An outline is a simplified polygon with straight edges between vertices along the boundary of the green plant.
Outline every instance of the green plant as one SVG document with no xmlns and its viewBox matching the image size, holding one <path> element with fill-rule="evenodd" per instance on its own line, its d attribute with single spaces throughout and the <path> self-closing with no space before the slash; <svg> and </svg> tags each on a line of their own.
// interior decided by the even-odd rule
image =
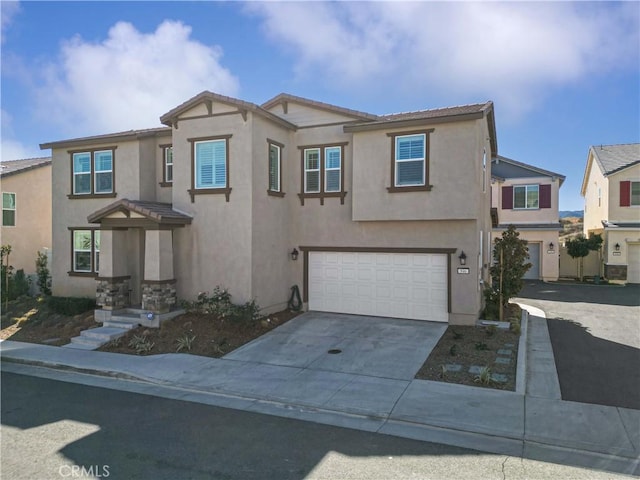
<svg viewBox="0 0 640 480">
<path fill-rule="evenodd" d="M 247 323 L 259 320 L 261 317 L 260 313 L 260 309 L 258 305 L 254 299 L 242 305 L 233 305 L 230 312 L 229 316 L 232 320 L 240 322 L 247 322 Z"/>
<path fill-rule="evenodd" d="M 9 286 L 9 291 L 10 299 L 12 300 L 29 294 L 30 284 L 30 280 L 26 276 L 23 269 L 18 269 L 15 274 L 11 280 Z"/>
<path fill-rule="evenodd" d="M 441 365 L 441 369 L 440 374 L 439 373 L 440 378 L 445 379 L 447 371 L 446 365 Z"/>
<path fill-rule="evenodd" d="M 66 315 L 76 315 L 95 308 L 96 304 L 94 298 L 78 297 L 64 297 L 52 296 L 47 298 L 47 305 L 56 313 Z"/>
<path fill-rule="evenodd" d="M 500 295 L 498 290 L 492 287 L 486 287 L 483 292 L 485 301 L 485 306 L 482 314 L 482 318 L 489 320 L 499 320 L 500 310 L 499 303 Z"/>
<path fill-rule="evenodd" d="M 41 293 L 48 296 L 52 294 L 51 287 L 51 277 L 50 272 L 48 268 L 48 258 L 46 253 L 41 252 L 37 252 L 36 266 L 37 284 L 39 288 Z"/>
<path fill-rule="evenodd" d="M 463 334 L 454 330 L 452 330 L 453 338 L 457 340 L 459 340 L 463 338 L 464 336 Z"/>
<path fill-rule="evenodd" d="M 601 235 L 590 233 L 588 238 L 581 234 L 574 238 L 566 241 L 567 253 L 573 258 L 579 258 L 578 267 L 578 276 L 581 282 L 584 276 L 583 267 L 583 259 L 588 255 L 590 251 L 595 251 L 599 250 L 602 244 L 603 240 Z"/>
<path fill-rule="evenodd" d="M 488 347 L 486 343 L 481 342 L 477 342 L 476 344 L 475 342 L 475 349 L 481 351 L 488 350 Z"/>
<path fill-rule="evenodd" d="M 179 352 L 184 349 L 184 350 L 191 351 L 192 346 L 194 341 L 196 337 L 195 335 L 191 335 L 191 336 L 185 333 L 185 334 L 180 337 L 176 340 L 177 344 L 176 354 L 178 352 Z"/>
<path fill-rule="evenodd" d="M 451 356 L 456 356 L 458 347 L 457 348 L 457 344 L 454 344 L 450 347 L 449 352 Z"/>
<path fill-rule="evenodd" d="M 492 381 L 492 374 L 491 369 L 487 366 L 486 366 L 481 369 L 479 374 L 474 378 L 474 382 L 479 383 L 486 385 L 489 385 Z"/>
<path fill-rule="evenodd" d="M 134 335 L 129 342 L 129 347 L 134 348 L 137 354 L 141 354 L 150 352 L 154 346 L 154 343 L 150 342 L 145 335 Z"/>
<path fill-rule="evenodd" d="M 490 272 L 492 279 L 492 289 L 495 293 L 491 292 L 491 296 L 497 295 L 498 299 L 499 313 L 499 319 L 502 320 L 502 312 L 508 301 L 519 293 L 524 285 L 523 279 L 524 275 L 533 265 L 526 261 L 529 257 L 527 246 L 527 241 L 519 238 L 519 234 L 514 225 L 509 225 L 500 238 L 496 238 L 494 242 L 493 257 L 493 264 L 490 268 Z"/>
<path fill-rule="evenodd" d="M 490 325 L 486 327 L 486 332 L 487 336 L 492 337 L 497 331 L 497 326 L 495 325 Z"/>
<path fill-rule="evenodd" d="M 182 301 L 181 306 L 191 313 L 195 313 L 214 314 L 221 318 L 241 322 L 251 322 L 261 319 L 260 308 L 256 301 L 252 300 L 243 304 L 233 304 L 231 300 L 232 296 L 226 289 L 216 286 L 210 296 L 208 292 L 200 292 L 197 298 L 194 302 Z"/>
</svg>

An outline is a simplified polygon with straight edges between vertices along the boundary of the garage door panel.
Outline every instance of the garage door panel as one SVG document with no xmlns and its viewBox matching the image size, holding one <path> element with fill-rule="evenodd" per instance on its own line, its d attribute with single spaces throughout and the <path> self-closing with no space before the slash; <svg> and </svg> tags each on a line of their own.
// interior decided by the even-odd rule
<svg viewBox="0 0 640 480">
<path fill-rule="evenodd" d="M 446 322 L 448 318 L 447 307 L 447 260 L 444 254 L 403 254 L 360 252 L 311 252 L 309 260 L 309 308 L 313 310 L 330 311 L 366 315 L 420 319 Z"/>
<path fill-rule="evenodd" d="M 627 270 L 627 279 L 628 283 L 640 283 L 640 244 L 628 244 L 628 248 L 627 259 L 628 263 Z"/>
</svg>

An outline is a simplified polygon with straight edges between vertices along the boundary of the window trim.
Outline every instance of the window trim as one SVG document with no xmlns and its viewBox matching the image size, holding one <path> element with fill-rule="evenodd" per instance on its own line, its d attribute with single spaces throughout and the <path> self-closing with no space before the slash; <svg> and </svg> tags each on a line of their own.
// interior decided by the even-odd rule
<svg viewBox="0 0 640 480">
<path fill-rule="evenodd" d="M 173 144 L 163 144 L 158 146 L 162 151 L 162 170 L 163 174 L 162 181 L 158 183 L 162 187 L 173 187 Z M 171 149 L 172 155 L 172 163 L 171 161 L 172 172 L 171 179 L 168 179 L 167 170 L 168 165 L 167 162 L 167 156 L 169 149 Z"/>
<path fill-rule="evenodd" d="M 523 185 L 513 185 L 513 203 L 512 210 L 540 210 L 540 184 L 525 184 Z M 528 207 L 527 204 L 528 196 L 528 192 L 530 187 L 536 187 L 538 195 L 537 202 L 537 207 Z M 525 187 L 524 207 L 516 207 L 516 189 Z"/>
<path fill-rule="evenodd" d="M 101 250 L 101 248 L 95 249 L 95 242 L 96 232 L 100 233 L 100 227 L 68 227 L 70 234 L 70 270 L 66 273 L 70 276 L 87 277 L 97 278 L 99 274 L 99 271 L 95 269 L 96 261 Z M 75 261 L 75 233 L 87 231 L 91 233 L 91 248 L 90 252 L 91 270 L 89 271 L 76 270 Z"/>
<path fill-rule="evenodd" d="M 116 152 L 117 146 L 102 147 L 87 149 L 68 150 L 70 157 L 70 179 L 71 193 L 66 196 L 70 199 L 103 198 L 113 198 L 117 196 L 116 189 Z M 112 188 L 111 192 L 99 193 L 95 193 L 96 179 L 97 179 L 95 167 L 95 152 L 111 151 L 112 157 L 111 169 L 112 183 Z M 75 181 L 74 160 L 74 155 L 83 153 L 90 155 L 90 170 L 89 174 L 91 178 L 90 185 L 90 193 L 75 193 Z"/>
<path fill-rule="evenodd" d="M 432 128 L 418 130 L 388 133 L 387 134 L 391 141 L 390 168 L 390 186 L 386 188 L 389 193 L 410 192 L 431 191 L 434 186 L 429 183 L 430 171 L 430 134 L 436 130 Z M 424 135 L 425 139 L 424 164 L 424 185 L 414 185 L 400 186 L 396 185 L 396 139 L 401 136 Z"/>
<path fill-rule="evenodd" d="M 281 143 L 271 139 L 267 138 L 267 187 L 267 194 L 271 196 L 279 197 L 284 198 L 285 194 L 282 189 L 282 152 L 285 146 L 285 145 Z M 278 175 L 278 189 L 272 189 L 271 180 L 270 170 L 271 164 L 271 148 L 272 146 L 278 149 L 278 157 L 277 161 Z"/>
<path fill-rule="evenodd" d="M 191 198 L 191 203 L 194 203 L 196 195 L 224 194 L 227 202 L 229 202 L 229 199 L 232 188 L 229 187 L 230 183 L 230 155 L 229 148 L 230 144 L 229 140 L 232 136 L 232 134 L 223 135 L 189 138 L 187 140 L 191 145 L 191 187 L 188 191 Z M 196 168 L 195 147 L 196 143 L 219 141 L 221 140 L 225 140 L 226 179 L 226 183 L 225 187 L 209 188 L 196 188 Z"/>
<path fill-rule="evenodd" d="M 16 227 L 17 223 L 17 194 L 14 192 L 2 192 L 2 220 L 1 227 Z M 14 212 L 13 224 L 9 225 L 4 223 L 4 214 L 5 210 Z M 13 208 L 4 208 L 4 195 L 13 195 Z"/>
<path fill-rule="evenodd" d="M 306 198 L 320 198 L 320 205 L 324 205 L 324 198 L 339 198 L 342 206 L 344 203 L 344 199 L 347 194 L 344 184 L 345 160 L 345 147 L 350 142 L 336 142 L 332 143 L 309 145 L 297 146 L 301 153 L 301 167 L 300 192 L 298 195 L 302 206 Z M 330 148 L 340 148 L 340 191 L 325 192 L 325 178 L 326 174 L 325 159 L 325 151 Z M 306 175 L 307 171 L 312 171 L 306 169 L 306 151 L 313 150 L 319 150 L 319 192 L 306 192 Z"/>
</svg>

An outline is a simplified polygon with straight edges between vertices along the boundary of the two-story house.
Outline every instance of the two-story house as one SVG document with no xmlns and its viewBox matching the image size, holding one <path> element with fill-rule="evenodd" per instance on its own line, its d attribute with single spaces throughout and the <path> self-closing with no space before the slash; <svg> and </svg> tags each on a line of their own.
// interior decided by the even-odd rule
<svg viewBox="0 0 640 480">
<path fill-rule="evenodd" d="M 22 269 L 28 275 L 35 275 L 37 252 L 47 252 L 52 247 L 52 224 L 51 220 L 52 188 L 51 178 L 52 172 L 51 157 L 35 158 L 0 162 L 0 187 L 2 191 L 2 216 L 1 239 L 2 245 L 11 245 L 11 251 L 8 262 L 17 270 Z"/>
<path fill-rule="evenodd" d="M 511 224 L 515 226 L 520 234 L 520 238 L 528 241 L 529 261 L 533 265 L 525 275 L 526 279 L 539 279 L 547 281 L 554 281 L 559 279 L 559 232 L 562 228 L 559 219 L 559 190 L 566 177 L 562 175 L 501 156 L 497 156 L 492 159 L 491 173 L 492 177 L 492 208 L 494 216 L 494 227 L 492 231 L 492 240 L 501 236 L 503 231 Z"/>
<path fill-rule="evenodd" d="M 170 310 L 178 298 L 190 299 L 219 285 L 228 288 L 237 302 L 255 299 L 266 313 L 285 308 L 292 286 L 299 285 L 306 308 L 314 310 L 474 324 L 482 307 L 482 285 L 487 279 L 488 249 L 484 247 L 490 231 L 490 159 L 498 153 L 492 102 L 380 116 L 284 94 L 259 105 L 205 91 L 161 116 L 162 128 L 45 143 L 40 148 L 52 148 L 54 198 L 54 294 L 59 295 L 95 295 L 106 310 L 137 304 L 154 313 Z"/>
<path fill-rule="evenodd" d="M 640 283 L 640 144 L 630 144 L 590 146 L 581 191 L 585 201 L 584 214 L 584 234 L 599 233 L 603 238 L 603 250 L 604 276 L 610 280 L 632 283 Z"/>
</svg>

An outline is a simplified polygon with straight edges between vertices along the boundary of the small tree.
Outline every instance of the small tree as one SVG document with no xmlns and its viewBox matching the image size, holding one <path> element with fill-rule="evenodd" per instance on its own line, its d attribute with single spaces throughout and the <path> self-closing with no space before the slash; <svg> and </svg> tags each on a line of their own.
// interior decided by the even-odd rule
<svg viewBox="0 0 640 480">
<path fill-rule="evenodd" d="M 583 260 L 590 252 L 599 250 L 602 244 L 603 240 L 601 235 L 590 233 L 588 238 L 581 234 L 575 238 L 566 241 L 567 252 L 573 259 L 578 258 L 578 276 L 581 282 L 583 281 L 584 273 Z"/>
<path fill-rule="evenodd" d="M 490 295 L 485 294 L 486 298 L 497 297 L 499 304 L 499 319 L 502 320 L 503 310 L 510 299 L 514 297 L 520 292 L 524 285 L 523 278 L 526 272 L 531 268 L 532 264 L 526 261 L 529 257 L 527 246 L 527 241 L 519 238 L 519 233 L 513 225 L 509 225 L 508 229 L 504 231 L 501 238 L 496 238 L 494 242 L 493 257 L 494 262 L 490 269 L 490 273 L 493 280 L 493 286 Z"/>
<path fill-rule="evenodd" d="M 51 295 L 51 279 L 50 272 L 48 268 L 48 258 L 46 253 L 41 252 L 37 252 L 36 266 L 37 280 L 37 284 L 42 294 L 47 296 Z"/>
<path fill-rule="evenodd" d="M 13 267 L 9 263 L 9 256 L 11 252 L 11 245 L 2 245 L 0 249 L 0 268 L 1 272 L 0 277 L 1 283 L 0 290 L 2 299 L 5 304 L 5 310 L 7 307 L 7 302 L 9 301 L 10 291 L 10 284 L 13 274 Z"/>
</svg>

